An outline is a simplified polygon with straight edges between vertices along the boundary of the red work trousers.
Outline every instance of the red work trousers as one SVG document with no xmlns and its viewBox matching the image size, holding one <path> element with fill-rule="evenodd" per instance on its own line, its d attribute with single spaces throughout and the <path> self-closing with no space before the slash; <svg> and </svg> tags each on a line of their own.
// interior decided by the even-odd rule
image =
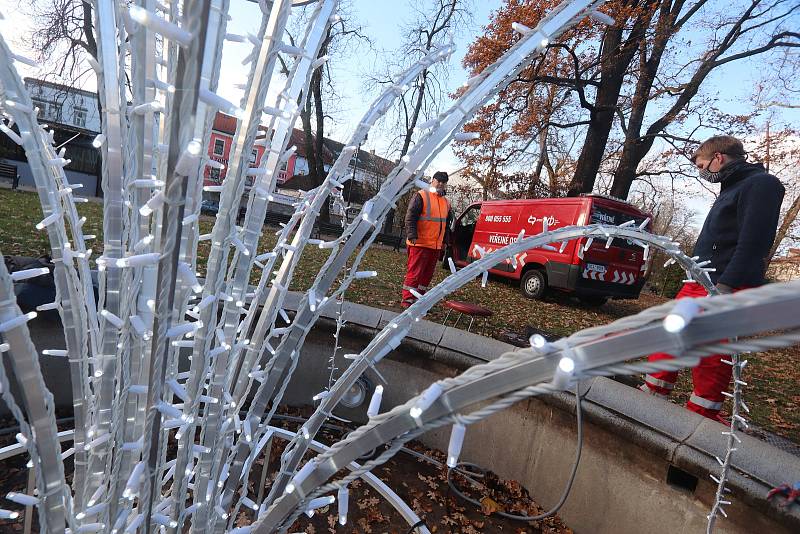
<svg viewBox="0 0 800 534">
<path fill-rule="evenodd" d="M 722 362 L 723 359 L 729 359 L 729 355 L 712 355 L 701 359 L 700 363 L 692 369 L 693 392 L 686 406 L 688 410 L 698 413 L 706 417 L 717 420 L 719 412 L 722 407 L 724 399 L 723 392 L 727 392 L 728 387 L 732 374 L 732 367 Z M 645 377 L 646 385 L 651 391 L 661 395 L 669 395 L 673 389 L 679 373 L 664 371 L 649 374 Z M 678 299 L 689 297 L 704 297 L 708 294 L 701 284 L 692 282 L 684 285 L 676 297 Z M 654 361 L 673 358 L 673 356 L 665 353 L 655 353 L 648 356 L 648 361 Z"/>
<path fill-rule="evenodd" d="M 413 304 L 417 299 L 408 289 L 413 289 L 420 294 L 424 294 L 429 289 L 429 285 L 433 276 L 440 254 L 440 250 L 409 245 L 407 248 L 408 257 L 407 270 L 403 286 L 401 305 L 406 306 Z"/>
</svg>

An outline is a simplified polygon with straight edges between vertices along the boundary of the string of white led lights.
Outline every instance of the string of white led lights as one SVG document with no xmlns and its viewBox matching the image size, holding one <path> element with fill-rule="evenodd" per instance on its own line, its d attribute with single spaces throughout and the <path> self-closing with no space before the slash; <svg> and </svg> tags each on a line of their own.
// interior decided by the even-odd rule
<svg viewBox="0 0 800 534">
<path fill-rule="evenodd" d="M 40 308 L 59 310 L 68 348 L 48 353 L 68 357 L 75 411 L 75 469 L 71 492 L 65 490 L 63 468 L 49 396 L 36 366 L 23 368 L 13 376 L 32 401 L 23 403 L 34 429 L 26 428 L 21 411 L 15 411 L 33 459 L 42 529 L 60 533 L 67 525 L 75 532 L 183 531 L 206 532 L 262 530 L 306 509 L 306 502 L 292 511 L 282 489 L 288 486 L 305 448 L 336 402 L 343 387 L 387 354 L 434 303 L 456 288 L 484 273 L 494 257 L 520 261 L 518 253 L 532 246 L 571 240 L 629 238 L 648 251 L 651 245 L 666 252 L 713 293 L 703 265 L 682 254 L 675 243 L 628 226 L 572 228 L 521 238 L 516 244 L 489 254 L 453 275 L 393 321 L 349 367 L 283 453 L 281 471 L 266 500 L 256 511 L 246 490 L 249 472 L 268 436 L 268 425 L 289 383 L 306 336 L 326 304 L 342 297 L 352 281 L 376 274 L 357 270 L 393 202 L 413 187 L 429 187 L 418 178 L 451 138 L 468 139 L 460 130 L 469 117 L 568 28 L 587 15 L 606 24 L 609 18 L 595 11 L 602 1 L 578 0 L 560 5 L 535 29 L 514 25 L 521 37 L 501 59 L 474 78 L 452 108 L 419 128 L 421 137 L 341 237 L 329 242 L 309 239 L 315 220 L 328 197 L 339 199 L 356 146 L 422 68 L 451 57 L 452 44 L 441 46 L 406 71 L 372 104 L 321 186 L 302 195 L 288 224 L 278 232 L 278 246 L 259 256 L 258 243 L 279 166 L 293 151 L 286 148 L 310 75 L 326 58 L 317 59 L 326 30 L 335 19 L 336 0 L 315 1 L 299 46 L 282 42 L 291 8 L 308 2 L 284 0 L 260 4 L 264 19 L 257 35 L 238 36 L 227 32 L 228 0 L 136 1 L 131 5 L 110 1 L 92 2 L 98 38 L 98 61 L 89 60 L 98 76 L 103 130 L 94 143 L 101 153 L 104 196 L 104 254 L 98 259 L 99 303 L 95 301 L 85 236 L 71 185 L 64 174 L 66 151 L 53 148 L 53 132 L 37 125 L 36 111 L 13 64 L 17 60 L 0 37 L 0 107 L 5 118 L 0 130 L 25 149 L 36 182 L 55 265 L 56 301 Z M 217 109 L 239 118 L 224 185 L 206 188 L 221 195 L 220 210 L 211 234 L 200 236 L 199 213 L 205 167 L 221 167 L 203 156 Z M 660 307 L 606 326 L 592 328 L 547 346 L 555 354 L 600 351 L 615 339 L 646 331 L 674 310 Z M 445 394 L 480 385 L 483 398 L 499 397 L 498 410 L 524 396 L 560 388 L 560 384 L 490 387 L 494 376 L 530 362 L 516 355 L 505 355 L 490 366 L 471 369 L 447 385 Z M 570 377 L 674 368 L 696 362 L 699 355 L 795 342 L 787 336 L 745 342 L 695 344 L 691 357 L 655 364 L 624 364 L 625 350 L 617 350 L 616 360 L 577 369 Z M 244 99 L 239 107 L 216 94 L 223 42 L 247 42 L 253 45 Z M 282 308 L 295 269 L 306 243 L 331 251 L 292 321 Z M 741 418 L 741 364 L 734 355 L 734 415 L 715 504 L 709 516 L 709 530 L 725 502 L 723 492 Z M 288 78 L 273 108 L 264 103 L 278 54 L 291 58 Z M 13 324 L 8 339 L 11 355 L 32 354 L 23 319 L 4 306 Z M 420 427 L 403 435 L 402 440 L 434 424 L 467 423 L 484 410 L 465 416 L 424 409 Z M 709 316 L 732 312 L 734 306 L 761 306 L 737 295 L 697 307 Z M 376 446 L 369 425 L 325 454 L 351 454 L 366 440 Z M 203 284 L 197 279 L 198 242 L 211 240 L 211 252 Z M 242 530 L 233 525 L 240 509 L 252 509 L 260 523 Z M 249 179 L 253 180 L 242 228 L 234 224 Z M 248 166 L 252 147 L 263 142 L 268 148 L 258 168 Z M 238 412 L 256 381 L 259 388 L 244 421 Z M 253 265 L 261 269 L 259 284 L 251 294 L 248 284 Z M 189 371 L 179 368 L 181 349 L 192 352 Z M 707 318 L 684 317 L 687 333 Z M 545 370 L 555 377 L 557 363 L 541 357 Z M 371 407 L 372 421 L 392 422 Z M 265 116 L 267 127 L 263 141 L 255 138 Z M 3 397 L 18 407 L 7 389 Z M 275 326 L 280 316 L 289 326 Z M 167 447 L 175 439 L 177 452 Z"/>
<path fill-rule="evenodd" d="M 368 471 L 388 459 L 402 444 L 428 430 L 449 422 L 470 424 L 533 394 L 567 389 L 572 381 L 591 376 L 673 370 L 697 364 L 700 357 L 712 354 L 728 354 L 744 351 L 761 351 L 800 343 L 800 318 L 778 317 L 800 304 L 800 282 L 772 285 L 731 295 L 700 299 L 704 314 L 688 318 L 680 331 L 670 331 L 675 318 L 666 319 L 671 315 L 682 313 L 680 307 L 674 305 L 662 315 L 662 319 L 634 329 L 626 328 L 617 332 L 616 336 L 599 338 L 593 341 L 574 345 L 572 337 L 539 347 L 506 353 L 496 360 L 472 368 L 458 377 L 440 380 L 403 405 L 371 418 L 369 422 L 332 446 L 328 452 L 311 460 L 296 474 L 285 492 L 256 524 L 255 532 L 269 532 L 303 511 L 303 503 L 347 484 L 351 479 L 322 485 L 351 454 L 361 454 L 383 443 L 393 443 L 387 452 L 361 467 Z M 682 354 L 673 360 L 627 364 L 603 363 L 615 360 L 622 361 L 647 354 L 651 349 Z M 792 329 L 786 333 L 726 344 L 718 341 L 721 332 L 750 337 L 773 329 Z M 474 419 L 456 415 L 467 406 L 517 390 L 517 392 L 472 414 Z"/>
</svg>

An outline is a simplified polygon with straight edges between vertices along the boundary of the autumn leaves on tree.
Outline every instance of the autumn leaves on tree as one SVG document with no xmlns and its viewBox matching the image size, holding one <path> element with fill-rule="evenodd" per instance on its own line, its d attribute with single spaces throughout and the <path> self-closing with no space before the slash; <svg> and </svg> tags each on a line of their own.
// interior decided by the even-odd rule
<svg viewBox="0 0 800 534">
<path fill-rule="evenodd" d="M 598 176 L 605 177 L 612 195 L 626 199 L 635 181 L 654 174 L 647 166 L 651 152 L 693 144 L 697 124 L 702 122 L 704 112 L 693 107 L 711 73 L 731 74 L 728 65 L 757 56 L 763 62 L 800 44 L 800 4 L 791 0 L 729 2 L 673 0 L 609 0 L 601 9 L 615 21 L 609 26 L 588 18 L 550 45 L 548 51 L 473 119 L 464 130 L 481 133 L 480 139 L 458 143 L 455 151 L 467 165 L 466 174 L 482 186 L 485 196 L 553 196 L 593 192 Z M 463 64 L 475 75 L 488 66 L 520 37 L 511 26 L 515 22 L 534 28 L 558 2 L 553 0 L 506 0 L 485 28 L 484 34 L 471 44 Z"/>
</svg>

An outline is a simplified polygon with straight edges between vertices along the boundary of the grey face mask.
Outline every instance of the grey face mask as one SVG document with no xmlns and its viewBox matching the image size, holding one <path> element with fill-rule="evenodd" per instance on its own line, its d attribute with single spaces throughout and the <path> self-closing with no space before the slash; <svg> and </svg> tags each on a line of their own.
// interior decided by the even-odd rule
<svg viewBox="0 0 800 534">
<path fill-rule="evenodd" d="M 714 172 L 709 171 L 707 167 L 706 169 L 699 169 L 698 172 L 700 178 L 707 181 L 711 183 L 716 183 L 720 182 L 722 177 L 720 171 Z"/>
<path fill-rule="evenodd" d="M 718 183 L 721 179 L 720 172 L 712 172 L 705 169 L 699 169 L 698 172 L 700 178 L 707 181 L 711 183 Z"/>
</svg>

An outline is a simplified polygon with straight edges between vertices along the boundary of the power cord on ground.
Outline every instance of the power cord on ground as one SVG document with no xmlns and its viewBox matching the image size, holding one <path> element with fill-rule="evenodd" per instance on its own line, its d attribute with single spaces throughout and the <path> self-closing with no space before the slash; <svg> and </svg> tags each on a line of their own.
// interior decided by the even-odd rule
<svg viewBox="0 0 800 534">
<path fill-rule="evenodd" d="M 551 516 L 557 513 L 565 502 L 572 488 L 580 461 L 582 452 L 583 440 L 582 399 L 581 397 L 577 383 L 575 388 L 576 402 L 577 442 L 576 455 L 569 479 L 562 495 L 558 503 L 549 511 L 542 514 L 531 516 L 524 516 L 512 514 L 500 511 L 494 512 L 499 516 L 509 519 L 522 522 L 528 522 L 537 521 Z M 477 465 L 465 462 L 461 462 L 454 468 L 448 470 L 447 478 L 450 489 L 460 498 L 476 506 L 481 507 L 481 503 L 466 495 L 456 487 L 452 479 L 452 472 L 455 471 L 465 477 L 474 485 L 482 486 L 479 482 L 475 481 L 471 476 L 483 476 L 483 473 L 474 473 L 461 468 L 467 466 L 472 467 L 481 471 L 485 471 Z"/>
</svg>

